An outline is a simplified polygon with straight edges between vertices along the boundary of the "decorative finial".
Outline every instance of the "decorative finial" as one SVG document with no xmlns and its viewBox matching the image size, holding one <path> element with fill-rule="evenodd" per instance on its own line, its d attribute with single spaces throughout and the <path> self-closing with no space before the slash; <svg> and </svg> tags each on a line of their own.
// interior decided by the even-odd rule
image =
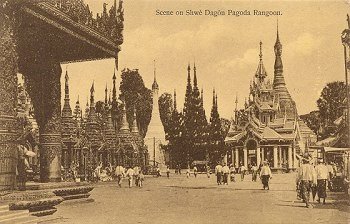
<svg viewBox="0 0 350 224">
<path fill-rule="evenodd" d="M 260 52 L 259 57 L 261 61 L 262 59 L 262 55 L 263 57 L 262 52 L 262 41 L 260 41 Z"/>
<path fill-rule="evenodd" d="M 156 61 L 154 59 L 154 82 L 156 82 Z"/>
<path fill-rule="evenodd" d="M 114 71 L 113 78 L 111 79 L 116 80 L 116 76 L 115 69 L 114 67 Z"/>
<path fill-rule="evenodd" d="M 93 81 L 90 91 L 90 93 L 93 93 L 94 91 L 94 81 Z"/>
<path fill-rule="evenodd" d="M 348 13 L 347 16 L 348 27 L 350 30 L 350 18 Z"/>
<path fill-rule="evenodd" d="M 277 17 L 277 38 L 279 41 L 279 30 L 278 27 L 279 29 L 278 22 L 278 15 Z"/>
</svg>

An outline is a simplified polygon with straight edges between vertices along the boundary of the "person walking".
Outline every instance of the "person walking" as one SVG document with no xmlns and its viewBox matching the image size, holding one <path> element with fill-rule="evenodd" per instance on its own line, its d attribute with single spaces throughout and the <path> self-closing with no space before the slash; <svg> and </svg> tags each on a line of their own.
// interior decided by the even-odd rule
<svg viewBox="0 0 350 224">
<path fill-rule="evenodd" d="M 206 173 L 208 178 L 210 178 L 211 173 L 211 169 L 209 165 L 207 165 L 206 168 Z"/>
<path fill-rule="evenodd" d="M 126 176 L 128 177 L 129 183 L 129 188 L 133 187 L 132 186 L 133 180 L 135 173 L 136 172 L 132 169 L 131 165 L 127 171 Z"/>
<path fill-rule="evenodd" d="M 252 168 L 251 166 L 252 176 L 252 181 L 255 181 L 256 183 L 257 179 L 258 172 L 258 168 L 253 162 Z"/>
<path fill-rule="evenodd" d="M 230 171 L 230 170 L 226 163 L 224 163 L 224 165 L 222 169 L 223 175 L 223 183 L 227 185 L 228 185 L 228 179 Z"/>
<path fill-rule="evenodd" d="M 217 179 L 217 184 L 220 185 L 222 184 L 222 170 L 223 168 L 219 162 L 218 162 L 217 166 L 215 168 L 215 172 Z"/>
<path fill-rule="evenodd" d="M 26 161 L 25 154 L 26 148 L 22 145 L 18 145 L 18 149 L 17 147 L 18 153 L 18 161 L 16 169 L 17 173 L 17 184 L 18 190 L 23 191 L 27 190 L 26 189 L 26 166 L 25 159 Z"/>
<path fill-rule="evenodd" d="M 328 169 L 323 160 L 324 159 L 320 159 L 318 162 L 318 164 L 315 168 L 316 173 L 317 177 L 317 187 L 318 203 L 320 203 L 320 199 L 323 198 L 323 204 L 327 203 L 326 202 L 326 190 L 327 180 L 329 180 L 329 174 Z"/>
<path fill-rule="evenodd" d="M 189 165 L 186 171 L 186 177 L 189 178 L 190 176 L 190 168 Z"/>
<path fill-rule="evenodd" d="M 166 170 L 167 178 L 171 177 L 170 176 L 170 169 L 168 165 Z"/>
<path fill-rule="evenodd" d="M 310 163 L 310 156 L 306 153 L 305 153 L 302 159 L 302 163 L 298 170 L 297 181 L 298 184 L 300 181 L 300 187 L 302 198 L 305 203 L 307 208 L 312 208 L 313 206 L 309 203 L 311 187 L 316 184 L 316 173 L 314 168 Z"/>
<path fill-rule="evenodd" d="M 234 166 L 233 165 L 232 163 L 230 166 L 230 178 L 231 182 L 235 182 L 235 176 L 236 170 Z"/>
<path fill-rule="evenodd" d="M 135 186 L 138 186 L 139 176 L 139 174 L 140 168 L 136 165 L 133 169 L 135 173 L 134 178 L 135 176 Z"/>
<path fill-rule="evenodd" d="M 198 171 L 197 167 L 195 165 L 193 169 L 195 178 L 197 177 Z"/>
<path fill-rule="evenodd" d="M 241 165 L 239 169 L 241 176 L 241 181 L 243 181 L 245 176 L 245 173 L 247 169 L 241 162 Z"/>
<path fill-rule="evenodd" d="M 264 160 L 263 165 L 260 172 L 260 176 L 263 186 L 264 191 L 265 189 L 269 190 L 269 181 L 272 177 L 272 173 L 267 161 L 265 161 Z"/>
<path fill-rule="evenodd" d="M 144 177 L 143 171 L 141 169 L 139 172 L 139 176 L 138 187 L 140 187 L 140 189 L 143 185 Z"/>
<path fill-rule="evenodd" d="M 115 170 L 115 174 L 117 182 L 119 187 L 121 187 L 122 179 L 125 175 L 125 168 L 124 170 L 123 166 L 117 165 L 119 166 L 116 166 Z"/>
</svg>

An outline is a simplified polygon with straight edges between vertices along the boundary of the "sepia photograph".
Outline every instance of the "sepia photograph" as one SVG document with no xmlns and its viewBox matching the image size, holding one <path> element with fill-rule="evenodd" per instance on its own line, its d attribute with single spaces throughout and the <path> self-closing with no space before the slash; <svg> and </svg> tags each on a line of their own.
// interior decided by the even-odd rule
<svg viewBox="0 0 350 224">
<path fill-rule="evenodd" d="M 0 224 L 207 224 L 230 223 L 253 224 L 350 224 L 350 0 L 299 1 L 294 0 L 74 0 L 0 0 Z"/>
</svg>

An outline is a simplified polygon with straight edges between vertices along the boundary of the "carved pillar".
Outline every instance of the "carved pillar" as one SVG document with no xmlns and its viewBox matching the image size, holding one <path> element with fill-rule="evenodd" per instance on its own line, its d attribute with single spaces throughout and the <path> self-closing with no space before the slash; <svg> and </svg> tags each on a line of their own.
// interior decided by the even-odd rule
<svg viewBox="0 0 350 224">
<path fill-rule="evenodd" d="M 261 162 L 260 147 L 259 145 L 256 150 L 256 165 L 259 166 Z"/>
<path fill-rule="evenodd" d="M 292 147 L 290 144 L 288 147 L 288 169 L 292 169 L 293 168 L 292 161 Z"/>
<path fill-rule="evenodd" d="M 273 166 L 274 168 L 278 168 L 278 160 L 277 147 L 275 144 L 273 147 Z"/>
<path fill-rule="evenodd" d="M 282 167 L 282 147 L 280 146 L 278 147 L 279 157 L 279 167 Z"/>
<path fill-rule="evenodd" d="M 13 28 L 11 23 L 11 19 L 4 14 L 4 7 L 1 2 L 0 7 L 0 81 L 0 190 L 13 190 L 15 186 L 16 176 L 17 154 L 17 145 L 15 141 L 17 138 L 17 132 L 15 116 L 15 107 L 17 103 L 17 83 L 16 74 L 18 70 L 16 44 L 13 34 Z"/>
<path fill-rule="evenodd" d="M 23 73 L 27 76 L 27 80 L 29 88 L 29 92 L 33 103 L 35 114 L 39 127 L 39 139 L 41 147 L 40 150 L 40 176 L 42 182 L 55 181 L 61 181 L 61 153 L 62 149 L 61 128 L 61 88 L 60 84 L 61 68 L 59 63 L 48 57 L 47 58 L 39 57 L 43 55 L 35 55 L 36 61 L 37 64 L 23 64 Z"/>
<path fill-rule="evenodd" d="M 296 148 L 294 143 L 293 145 L 293 168 L 297 168 L 298 166 L 298 161 L 296 157 Z"/>
<path fill-rule="evenodd" d="M 243 151 L 244 161 L 244 166 L 247 167 L 248 165 L 248 158 L 247 149 L 244 145 Z"/>
<path fill-rule="evenodd" d="M 235 147 L 235 167 L 238 168 L 239 166 L 239 152 L 237 147 Z"/>
<path fill-rule="evenodd" d="M 261 149 L 261 157 L 262 161 L 265 161 L 265 149 L 263 146 Z"/>
<path fill-rule="evenodd" d="M 234 165 L 234 160 L 235 162 L 234 157 L 234 150 L 235 149 L 231 148 L 231 164 Z"/>
</svg>

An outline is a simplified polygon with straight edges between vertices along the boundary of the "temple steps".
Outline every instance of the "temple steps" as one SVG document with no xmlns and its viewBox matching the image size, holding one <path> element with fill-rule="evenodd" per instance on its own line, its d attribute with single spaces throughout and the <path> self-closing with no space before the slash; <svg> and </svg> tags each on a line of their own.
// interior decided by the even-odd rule
<svg viewBox="0 0 350 224">
<path fill-rule="evenodd" d="M 0 206 L 0 224 L 15 224 L 13 223 L 20 224 L 33 224 L 38 222 L 38 218 L 30 215 L 28 210 L 10 211 L 8 205 L 2 205 L 4 206 Z"/>
</svg>

